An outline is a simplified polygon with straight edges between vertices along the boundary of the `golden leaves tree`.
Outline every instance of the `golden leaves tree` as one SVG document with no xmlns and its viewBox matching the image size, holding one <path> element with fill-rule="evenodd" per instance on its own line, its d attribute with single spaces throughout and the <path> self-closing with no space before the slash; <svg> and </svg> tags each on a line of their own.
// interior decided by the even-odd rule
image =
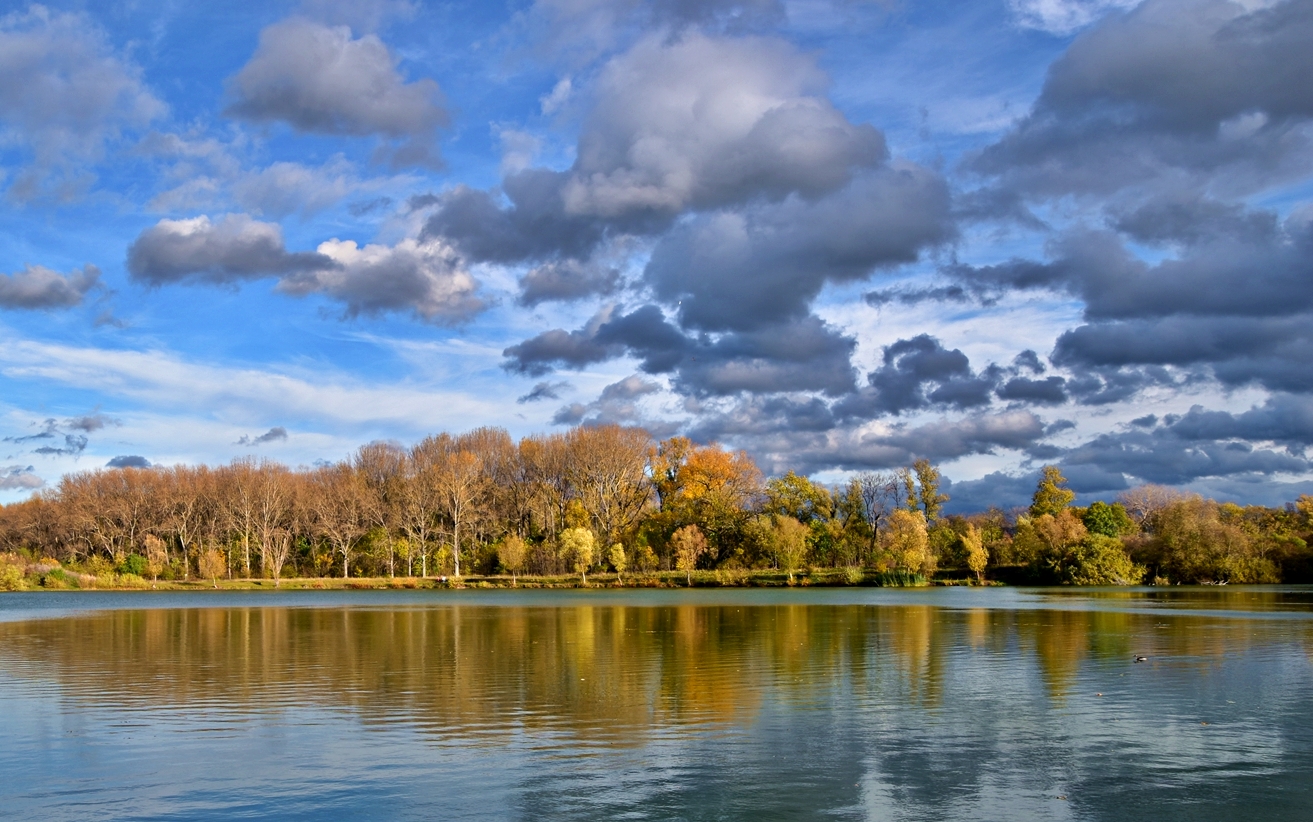
<svg viewBox="0 0 1313 822">
<path fill-rule="evenodd" d="M 687 583 L 691 588 L 691 573 L 696 567 L 698 560 L 708 550 L 707 541 L 700 528 L 696 525 L 686 525 L 675 531 L 671 538 L 671 543 L 675 557 L 677 569 L 686 572 Z"/>
</svg>

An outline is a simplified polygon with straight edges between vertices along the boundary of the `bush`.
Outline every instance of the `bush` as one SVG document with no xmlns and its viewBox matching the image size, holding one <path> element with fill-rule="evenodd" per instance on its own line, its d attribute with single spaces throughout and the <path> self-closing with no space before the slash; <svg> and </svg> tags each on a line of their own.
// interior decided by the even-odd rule
<svg viewBox="0 0 1313 822">
<path fill-rule="evenodd" d="M 1128 585 L 1137 584 L 1144 578 L 1145 568 L 1133 563 L 1121 541 L 1105 535 L 1096 533 L 1087 535 L 1084 539 L 1059 551 L 1055 551 L 1045 558 L 1045 565 L 1055 581 L 1061 584 L 1076 585 Z"/>
<path fill-rule="evenodd" d="M 0 590 L 5 591 L 21 591 L 26 589 L 26 582 L 21 568 L 11 564 L 5 563 L 0 565 Z"/>
<path fill-rule="evenodd" d="M 147 558 L 136 554 L 129 554 L 120 562 L 116 570 L 121 574 L 129 574 L 141 577 L 147 576 L 148 570 L 148 563 Z"/>
</svg>

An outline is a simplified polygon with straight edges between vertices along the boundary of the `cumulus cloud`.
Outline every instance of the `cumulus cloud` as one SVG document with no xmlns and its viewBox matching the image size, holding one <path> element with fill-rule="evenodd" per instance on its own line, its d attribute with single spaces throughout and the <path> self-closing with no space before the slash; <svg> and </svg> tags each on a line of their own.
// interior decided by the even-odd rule
<svg viewBox="0 0 1313 822">
<path fill-rule="evenodd" d="M 747 330 L 806 316 L 810 304 L 825 284 L 861 281 L 879 267 L 891 267 L 918 259 L 922 251 L 953 236 L 948 216 L 949 195 L 941 177 L 927 170 L 910 165 L 862 174 L 840 191 L 815 203 L 796 197 L 735 212 L 717 211 L 682 223 L 656 245 L 643 276 L 660 298 L 678 305 L 682 325 L 705 330 Z"/>
<path fill-rule="evenodd" d="M 376 157 L 396 167 L 413 166 L 440 168 L 442 163 L 437 144 L 437 131 L 449 121 L 437 83 L 427 78 L 407 83 L 398 70 L 398 60 L 375 34 L 354 38 L 348 26 L 332 27 L 297 17 L 265 27 L 253 57 L 231 80 L 229 114 L 256 123 L 283 122 L 299 132 L 353 136 L 378 136 L 385 140 Z"/>
<path fill-rule="evenodd" d="M 204 216 L 186 220 L 164 220 L 143 232 L 129 248 L 128 269 L 134 279 L 152 285 L 182 282 L 229 283 L 273 276 L 279 278 L 278 290 L 294 295 L 323 294 L 345 304 L 347 316 L 409 310 L 425 322 L 458 323 L 480 311 L 485 305 L 476 295 L 478 285 L 453 250 L 440 243 L 406 239 L 393 246 L 371 244 L 361 247 L 354 242 L 332 239 L 321 244 L 315 252 L 288 252 L 277 224 L 260 222 L 238 213 L 213 221 Z"/>
<path fill-rule="evenodd" d="M 973 370 L 967 356 L 958 349 L 947 350 L 939 340 L 925 333 L 910 339 L 900 340 L 884 348 L 881 365 L 868 375 L 868 386 L 840 403 L 837 409 L 842 415 L 865 418 L 889 414 L 895 415 L 932 407 L 964 410 L 989 405 L 1003 371 L 994 365 L 978 373 Z"/>
<path fill-rule="evenodd" d="M 693 395 L 729 395 L 741 392 L 818 391 L 837 396 L 854 389 L 854 376 L 850 360 L 856 342 L 814 316 L 742 332 L 725 333 L 713 339 L 708 336 L 688 336 L 670 323 L 657 306 L 647 305 L 623 315 L 608 306 L 577 330 L 552 329 L 505 350 L 507 371 L 538 376 L 558 367 L 578 368 L 627 354 L 641 361 L 642 370 L 650 374 L 673 373 L 677 389 Z"/>
<path fill-rule="evenodd" d="M 521 294 L 516 301 L 525 306 L 534 306 L 543 302 L 576 300 L 592 296 L 610 296 L 618 290 L 621 281 L 619 269 L 595 263 L 567 259 L 550 261 L 531 269 L 520 280 Z"/>
<path fill-rule="evenodd" d="M 0 124 L 5 142 L 22 146 L 30 155 L 30 163 L 15 174 L 7 190 L 10 197 L 23 201 L 41 198 L 65 200 L 81 193 L 94 179 L 89 168 L 103 158 L 106 148 L 128 131 L 144 127 L 164 113 L 165 107 L 143 84 L 139 70 L 113 53 L 103 32 L 81 14 L 55 12 L 36 4 L 27 11 L 0 16 Z"/>
<path fill-rule="evenodd" d="M 26 266 L 22 271 L 11 274 L 0 274 L 0 309 L 44 309 L 73 307 L 80 304 L 88 292 L 100 284 L 100 270 L 95 266 L 89 264 L 80 269 L 75 269 L 67 274 L 61 274 L 43 266 Z"/>
<path fill-rule="evenodd" d="M 35 474 L 33 466 L 8 465 L 10 466 L 0 466 L 0 490 L 7 491 L 15 491 L 34 490 L 44 486 L 45 482 L 42 478 Z"/>
<path fill-rule="evenodd" d="M 683 211 L 713 209 L 762 199 L 778 201 L 794 193 L 810 200 L 845 186 L 859 169 L 880 166 L 887 154 L 882 135 L 871 126 L 850 123 L 823 95 L 828 81 L 811 60 L 783 41 L 759 38 L 714 38 L 691 31 L 677 38 L 651 36 L 603 67 L 577 146 L 574 166 L 563 172 L 532 168 L 507 176 L 502 188 L 510 206 L 504 208 L 491 193 L 459 188 L 442 197 L 426 231 L 446 237 L 475 259 L 504 262 L 558 255 L 583 259 L 610 232 L 650 233 L 662 230 Z"/>
<path fill-rule="evenodd" d="M 219 284 L 283 274 L 298 270 L 333 267 L 335 263 L 324 255 L 315 253 L 289 253 L 285 246 L 281 229 L 277 224 L 257 221 L 245 214 L 227 214 L 215 221 L 204 215 L 195 218 L 179 220 L 165 219 L 144 231 L 129 247 L 127 265 L 132 278 L 149 285 L 194 281 Z"/>
<path fill-rule="evenodd" d="M 395 245 L 370 244 L 360 247 L 355 242 L 334 239 L 320 244 L 316 251 L 336 264 L 332 267 L 298 271 L 283 277 L 278 290 L 297 295 L 321 293 L 345 303 L 348 316 L 372 315 L 390 311 L 410 310 L 423 321 L 441 324 L 459 323 L 482 311 L 486 304 L 477 296 L 478 284 L 452 249 L 439 243 L 420 243 L 412 239 L 403 240 Z"/>
<path fill-rule="evenodd" d="M 1306 175 L 1310 169 L 1313 105 L 1305 79 L 1313 73 L 1313 54 L 1306 46 L 1313 37 L 1313 7 L 1303 0 L 1268 3 L 1235 3 L 1228 0 L 1148 0 L 1132 11 L 1109 16 L 1081 35 L 1049 69 L 1042 92 L 1029 115 L 1001 140 L 977 155 L 968 165 L 977 172 L 1000 177 L 1008 185 L 1041 197 L 1075 194 L 1108 194 L 1127 188 L 1219 187 L 1243 192 Z"/>
<path fill-rule="evenodd" d="M 233 444 L 253 447 L 274 442 L 288 441 L 289 435 L 285 427 L 280 426 L 276 426 L 264 433 L 255 437 L 244 435 Z"/>
</svg>

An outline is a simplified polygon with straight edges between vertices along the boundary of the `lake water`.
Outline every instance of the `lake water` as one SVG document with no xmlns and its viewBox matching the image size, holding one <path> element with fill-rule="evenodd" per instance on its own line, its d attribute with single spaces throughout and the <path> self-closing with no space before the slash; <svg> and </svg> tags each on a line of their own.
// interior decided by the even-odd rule
<svg viewBox="0 0 1313 822">
<path fill-rule="evenodd" d="M 0 595 L 0 818 L 29 820 L 224 819 L 626 819 L 1119 820 L 1313 820 L 1313 589 L 1296 587 L 1182 589 L 869 589 L 199 593 L 40 593 Z"/>
</svg>

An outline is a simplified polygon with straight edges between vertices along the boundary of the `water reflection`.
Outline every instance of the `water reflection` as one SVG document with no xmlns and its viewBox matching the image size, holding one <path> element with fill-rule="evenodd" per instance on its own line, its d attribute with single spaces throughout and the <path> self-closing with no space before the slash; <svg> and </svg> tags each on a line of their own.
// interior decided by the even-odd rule
<svg viewBox="0 0 1313 822">
<path fill-rule="evenodd" d="M 1255 802 L 1275 818 L 1304 805 L 1313 768 L 1312 629 L 1309 591 L 1195 591 L 965 593 L 846 602 L 829 595 L 739 595 L 713 600 L 574 600 L 560 608 L 535 600 L 442 602 L 306 607 L 123 608 L 63 617 L 0 623 L 0 692 L 6 697 L 0 766 L 22 777 L 6 799 L 28 810 L 93 806 L 112 817 L 121 792 L 157 798 L 127 816 L 183 813 L 192 819 L 233 815 L 238 794 L 249 810 L 311 817 L 348 807 L 363 818 L 506 816 L 573 818 L 794 818 L 825 815 L 849 818 L 1209 818 L 1201 796 L 1221 810 Z M 217 756 L 235 764 L 216 773 L 206 769 Z"/>
</svg>

